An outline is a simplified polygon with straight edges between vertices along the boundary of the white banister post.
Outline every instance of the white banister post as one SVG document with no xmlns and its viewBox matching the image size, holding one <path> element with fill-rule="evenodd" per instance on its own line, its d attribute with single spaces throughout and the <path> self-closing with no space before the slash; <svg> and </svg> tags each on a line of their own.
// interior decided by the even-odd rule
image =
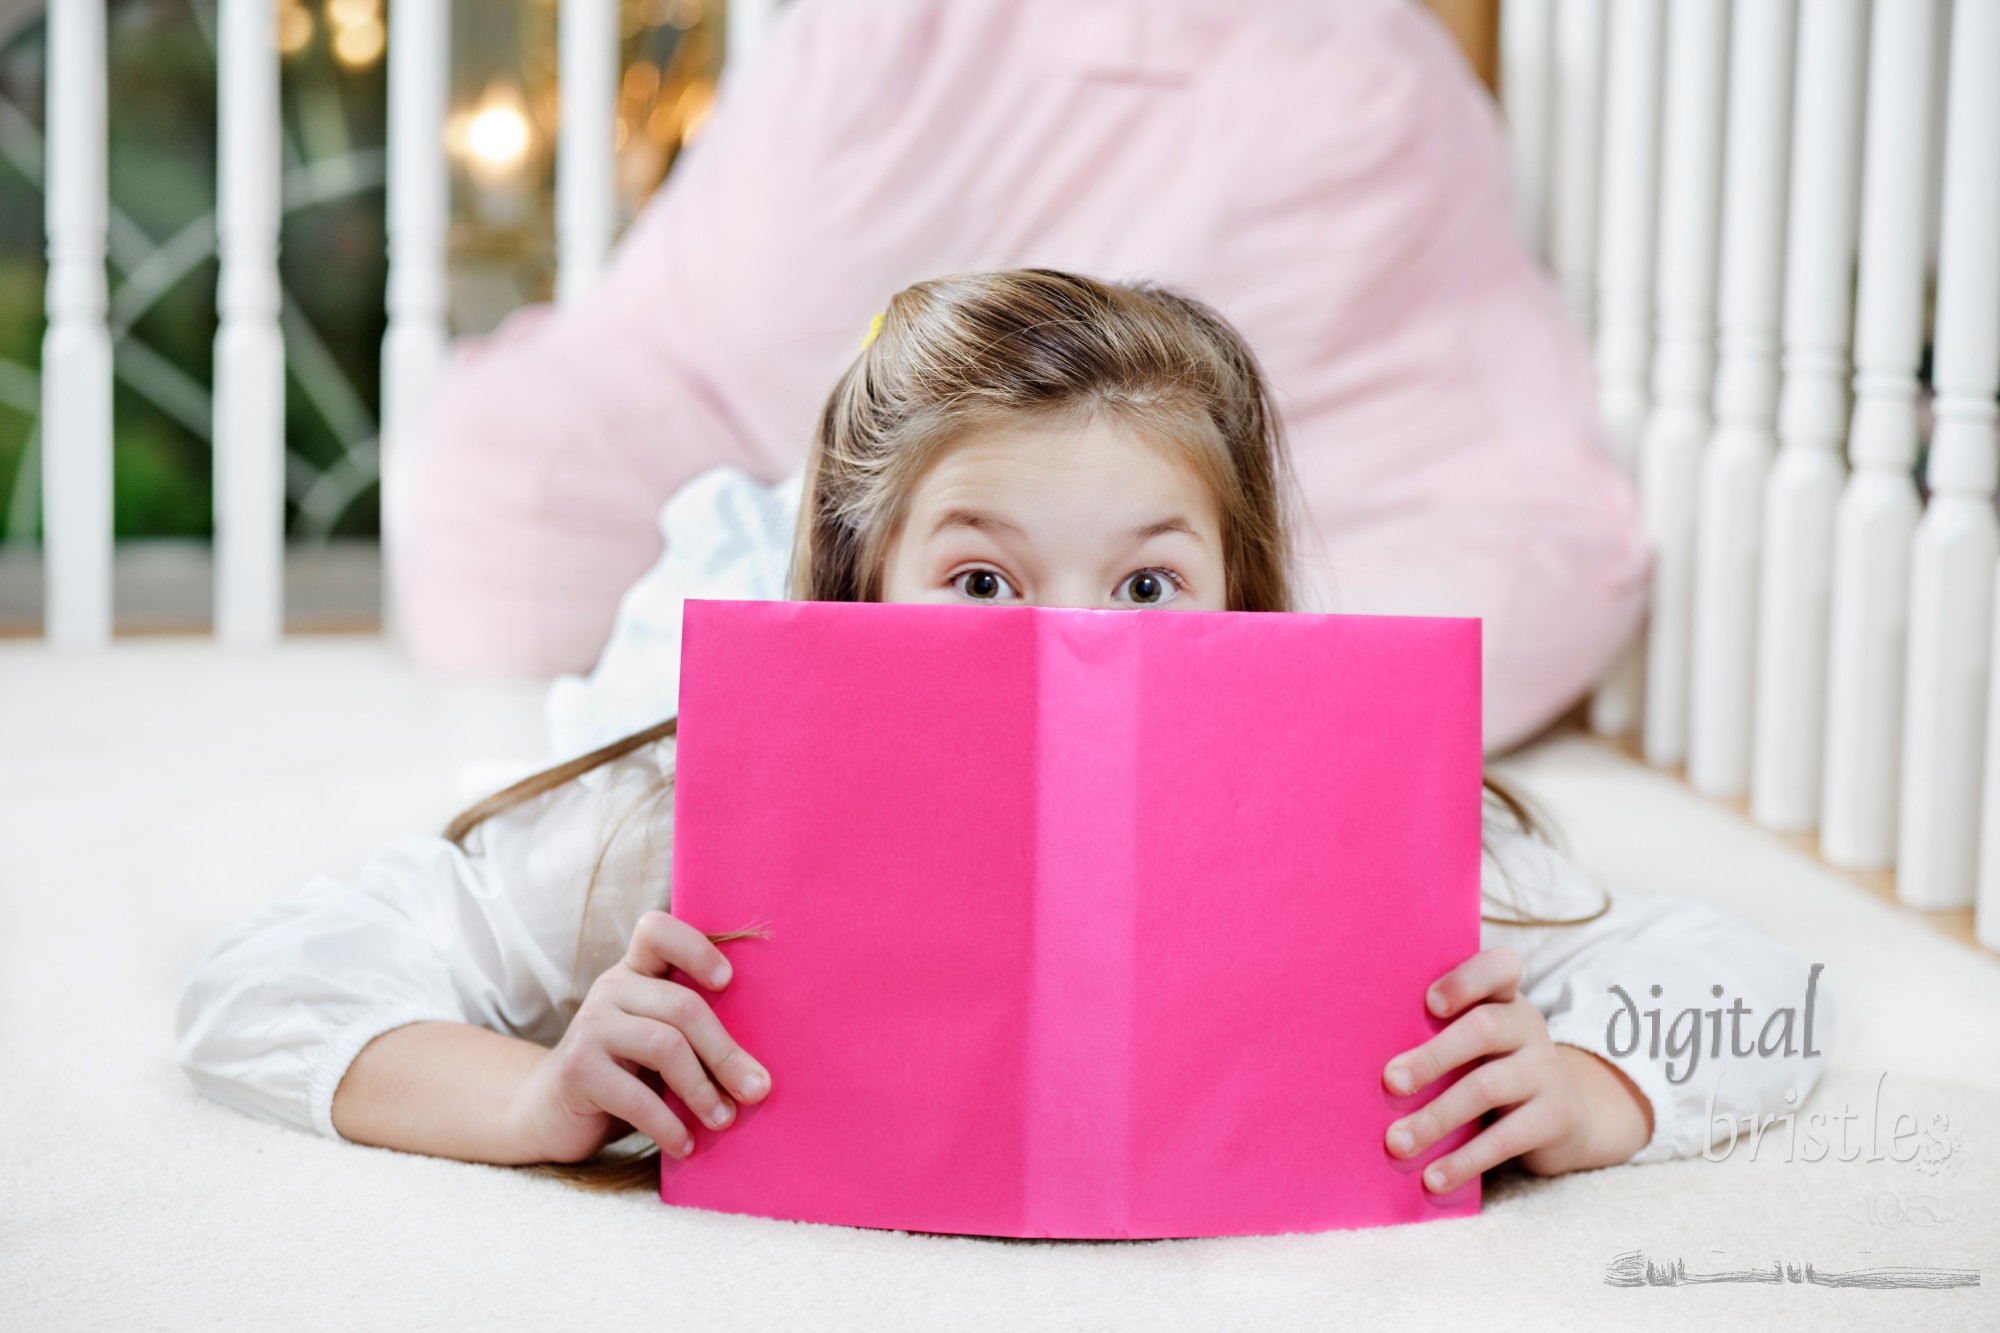
<svg viewBox="0 0 2000 1333">
<path fill-rule="evenodd" d="M 1552 115 L 1551 49 L 1553 0 L 1508 0 L 1501 8 L 1501 50 L 1500 93 L 1507 126 L 1516 217 L 1523 237 L 1530 250 L 1539 257 L 1546 253 L 1546 209 L 1549 191 Z"/>
<path fill-rule="evenodd" d="M 1778 428 L 1780 449 L 1766 481 L 1759 593 L 1751 805 L 1754 818 L 1770 828 L 1810 829 L 1818 813 L 1824 740 L 1827 637 L 1834 515 L 1845 474 L 1851 298 L 1867 48 L 1865 0 L 1811 0 L 1801 14 L 1786 276 L 1783 369 Z"/>
<path fill-rule="evenodd" d="M 278 321 L 281 303 L 277 263 L 280 219 L 279 54 L 276 38 L 277 9 L 269 0 L 223 0 L 218 17 L 218 179 L 219 327 L 214 354 L 215 619 L 217 636 L 226 644 L 242 646 L 274 644 L 282 633 L 285 498 L 284 353 Z"/>
<path fill-rule="evenodd" d="M 398 0 L 391 9 L 388 53 L 387 324 L 382 351 L 381 529 L 384 554 L 383 621 L 386 630 L 394 627 L 393 582 L 395 549 L 406 531 L 409 486 L 420 425 L 446 358 L 446 272 L 450 175 L 445 142 L 449 92 L 449 0 Z"/>
<path fill-rule="evenodd" d="M 726 11 L 725 58 L 727 68 L 739 68 L 761 47 L 775 19 L 778 6 L 775 0 L 729 0 Z"/>
<path fill-rule="evenodd" d="M 1653 765 L 1672 766 L 1684 758 L 1693 582 L 1695 507 L 1700 458 L 1710 425 L 1717 234 L 1728 28 L 1726 0 L 1678 0 L 1669 7 L 1659 252 L 1656 279 L 1659 347 L 1654 368 L 1654 405 L 1641 438 L 1640 495 L 1654 554 L 1654 579 L 1645 671 L 1644 754 Z"/>
<path fill-rule="evenodd" d="M 558 264 L 557 299 L 560 304 L 572 305 L 592 288 L 615 235 L 615 143 L 621 36 L 618 0 L 561 0 L 559 16 L 559 141 L 556 167 Z"/>
<path fill-rule="evenodd" d="M 1959 0 L 1954 6 L 1935 336 L 1935 427 L 1926 469 L 1931 498 L 1913 544 L 1904 772 L 1901 794 L 1897 889 L 1904 902 L 1922 909 L 1962 908 L 1974 902 L 1995 576 L 2000 534 L 1993 507 L 1996 480 L 1995 393 L 2000 380 L 2000 148 L 1994 133 L 2000 117 L 2000 9 L 1994 0 Z"/>
<path fill-rule="evenodd" d="M 1550 262 L 1579 329 L 1588 337 L 1593 324 L 1596 276 L 1604 46 L 1605 0 L 1558 0 L 1555 16 L 1555 155 L 1552 198 L 1548 202 L 1547 232 Z"/>
<path fill-rule="evenodd" d="M 1662 74 L 1663 0 L 1621 0 L 1610 8 L 1598 254 L 1598 299 L 1595 369 L 1607 447 L 1628 478 L 1636 473 L 1639 440 L 1650 405 L 1648 378 L 1651 364 Z M 1601 735 L 1624 735 L 1635 725 L 1644 648 L 1642 638 L 1635 638 L 1591 698 L 1590 724 Z"/>
<path fill-rule="evenodd" d="M 109 642 L 112 625 L 112 356 L 106 323 L 107 289 L 105 266 L 107 224 L 105 0 L 63 0 L 48 11 L 46 110 L 46 221 L 49 263 L 46 297 L 48 320 L 42 355 L 41 409 L 47 638 L 60 646 L 89 646 Z"/>
<path fill-rule="evenodd" d="M 1820 853 L 1831 864 L 1851 869 L 1880 869 L 1891 864 L 1895 847 L 1911 541 L 1922 508 L 1912 473 L 1918 443 L 1917 374 L 1923 344 L 1937 0 L 1901 0 L 1875 6 L 1872 29 L 1855 334 L 1855 403 L 1849 438 L 1851 471 L 1836 513 L 1829 646 L 1825 765 L 1820 814 Z"/>
<path fill-rule="evenodd" d="M 1985 750 L 1978 872 L 1975 901 L 1974 928 L 1976 940 L 1986 948 L 2000 953 L 2000 673 L 1993 673 L 1983 742 Z M 2000 661 L 2000 603 L 1996 603 L 1992 617 L 1995 640 L 1988 647 L 1988 662 Z M 2000 599 L 2000 582 L 1996 582 L 1995 596 Z"/>
<path fill-rule="evenodd" d="M 1688 780 L 1697 791 L 1720 798 L 1740 797 L 1749 783 L 1762 493 L 1775 447 L 1775 419 L 1779 389 L 1778 340 L 1791 125 L 1795 16 L 1794 0 L 1758 0 L 1735 6 L 1732 42 L 1719 304 L 1718 369 L 1714 406 L 1716 429 L 1703 455 L 1696 523 L 1696 577 L 1689 707 Z"/>
</svg>

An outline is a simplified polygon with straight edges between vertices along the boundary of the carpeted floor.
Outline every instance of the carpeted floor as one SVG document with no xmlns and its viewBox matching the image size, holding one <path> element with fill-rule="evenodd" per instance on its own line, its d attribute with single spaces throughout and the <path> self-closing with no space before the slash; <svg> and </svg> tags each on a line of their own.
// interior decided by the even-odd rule
<svg viewBox="0 0 2000 1333">
<path fill-rule="evenodd" d="M 58 655 L 32 643 L 0 644 L 0 1327 L 25 1329 L 238 1327 L 725 1328 L 1307 1327 L 1694 1328 L 2000 1328 L 2000 961 L 1945 939 L 1739 819 L 1592 740 L 1562 736 L 1502 765 L 1558 818 L 1572 854 L 1617 893 L 1679 893 L 1719 904 L 1823 963 L 1842 997 L 1842 1046 L 1809 1108 L 1869 1118 L 1880 1081 L 1880 1118 L 1948 1116 L 1949 1155 L 1911 1162 L 1785 1161 L 1781 1153 L 1598 1171 L 1552 1181 L 1496 1174 L 1480 1218 L 1364 1232 L 1148 1243 L 1001 1242 L 795 1224 L 669 1208 L 649 1196 L 592 1197 L 522 1174 L 334 1143 L 252 1120 L 200 1098 L 171 1062 L 170 1004 L 195 958 L 226 925 L 322 869 L 345 874 L 388 838 L 441 825 L 466 762 L 532 756 L 542 747 L 539 688 L 445 688 L 417 679 L 370 639 L 295 640 L 274 654 L 223 654 L 204 642 L 148 639 L 102 655 Z M 1618 1286 L 1606 1281 L 1630 1254 L 1691 1275 L 1790 1264 L 1823 1275 L 1894 1266 L 1980 1271 L 1978 1288 L 1877 1290 L 1804 1281 Z"/>
</svg>

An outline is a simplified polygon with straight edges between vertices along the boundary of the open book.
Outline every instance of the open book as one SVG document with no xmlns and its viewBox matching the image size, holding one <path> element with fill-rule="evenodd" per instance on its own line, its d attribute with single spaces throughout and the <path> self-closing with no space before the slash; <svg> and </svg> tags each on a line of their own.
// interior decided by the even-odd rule
<svg viewBox="0 0 2000 1333">
<path fill-rule="evenodd" d="M 772 1072 L 772 1092 L 716 1133 L 665 1094 L 698 1140 L 689 1159 L 663 1158 L 662 1199 L 677 1205 L 857 1226 L 1000 1236 L 1131 1238 L 1273 1233 L 1406 1222 L 1478 1212 L 1477 1181 L 1441 1199 L 1421 1188 L 1421 1167 L 1471 1137 L 1476 1121 L 1408 1163 L 1386 1152 L 1387 1125 L 1446 1086 L 1399 1098 L 1382 1086 L 1383 1066 L 1442 1027 L 1422 1002 L 1428 984 L 1478 950 L 1481 810 L 1480 623 L 1475 619 L 691 600 L 683 631 L 671 910 L 707 933 L 763 925 L 769 936 L 725 943 L 735 979 L 710 1001 L 727 1029 Z"/>
</svg>

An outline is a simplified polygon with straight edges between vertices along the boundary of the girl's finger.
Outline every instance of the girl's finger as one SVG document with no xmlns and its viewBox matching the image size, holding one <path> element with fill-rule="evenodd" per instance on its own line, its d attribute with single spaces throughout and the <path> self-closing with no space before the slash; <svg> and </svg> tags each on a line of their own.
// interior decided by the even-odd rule
<svg viewBox="0 0 2000 1333">
<path fill-rule="evenodd" d="M 735 1107 L 710 1078 L 685 1034 L 670 1024 L 623 1013 L 607 1023 L 603 1037 L 607 1052 L 658 1071 L 665 1083 L 688 1108 L 714 1129 L 722 1129 L 735 1119 Z"/>
<path fill-rule="evenodd" d="M 693 1137 L 660 1097 L 649 1089 L 636 1077 L 609 1060 L 594 1061 L 579 1090 L 603 1112 L 624 1121 L 648 1136 L 666 1153 L 677 1158 L 685 1158 L 694 1148 Z"/>
<path fill-rule="evenodd" d="M 772 1084 L 768 1072 L 733 1039 L 702 996 L 680 984 L 644 976 L 627 976 L 616 981 L 610 997 L 626 1013 L 675 1027 L 683 1034 L 702 1064 L 718 1078 L 739 1101 L 756 1101 L 767 1094 Z"/>
<path fill-rule="evenodd" d="M 693 980 L 712 989 L 718 989 L 727 983 L 731 974 L 730 963 L 717 946 L 692 925 L 664 911 L 654 910 L 643 914 L 636 924 L 623 962 L 627 968 L 643 976 L 666 978 L 672 969 L 679 968 Z"/>
<path fill-rule="evenodd" d="M 1425 1043 L 1393 1058 L 1384 1070 L 1384 1085 L 1392 1092 L 1403 1096 L 1421 1090 L 1449 1071 L 1483 1056 L 1505 1053 L 1519 1048 L 1534 1031 L 1528 1014 L 1540 1015 L 1525 1000 L 1517 999 L 1504 1003 L 1482 1003 L 1470 1009 Z"/>
<path fill-rule="evenodd" d="M 1513 1105 L 1531 1098 L 1537 1089 L 1531 1071 L 1521 1059 L 1505 1058 L 1478 1065 L 1428 1104 L 1389 1125 L 1384 1141 L 1394 1155 L 1405 1158 L 1416 1156 L 1460 1126 L 1493 1109 Z"/>
<path fill-rule="evenodd" d="M 1551 1098 L 1535 1097 L 1500 1117 L 1495 1123 L 1464 1145 L 1427 1166 L 1423 1176 L 1425 1188 L 1434 1194 L 1448 1193 L 1491 1168 L 1551 1141 L 1559 1120 Z"/>
<path fill-rule="evenodd" d="M 1521 975 L 1521 961 L 1518 954 L 1503 945 L 1480 951 L 1447 973 L 1428 989 L 1425 1001 L 1427 1009 L 1436 1017 L 1447 1018 L 1481 1001 L 1509 1001 L 1515 997 Z"/>
</svg>

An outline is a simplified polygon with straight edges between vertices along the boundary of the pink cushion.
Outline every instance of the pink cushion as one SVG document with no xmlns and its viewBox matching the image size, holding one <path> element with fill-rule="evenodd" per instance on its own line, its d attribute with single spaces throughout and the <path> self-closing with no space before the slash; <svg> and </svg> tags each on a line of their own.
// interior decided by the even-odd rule
<svg viewBox="0 0 2000 1333">
<path fill-rule="evenodd" d="M 1558 715 L 1604 670 L 1643 614 L 1649 556 L 1632 492 L 1603 450 L 1584 341 L 1513 230 L 1495 109 L 1436 22 L 1408 0 L 809 0 L 791 7 L 764 50 L 735 76 L 701 140 L 633 226 L 598 287 L 571 310 L 529 310 L 455 356 L 422 443 L 408 532 L 395 532 L 400 623 L 418 660 L 441 671 L 542 675 L 587 669 L 605 642 L 620 594 L 659 555 L 658 507 L 696 472 L 727 463 L 774 481 L 800 464 L 823 397 L 891 290 L 943 271 L 1032 264 L 1168 282 L 1208 300 L 1243 329 L 1275 382 L 1317 539 L 1304 568 L 1320 610 L 1484 616 L 1488 747 L 1510 744 Z"/>
</svg>

